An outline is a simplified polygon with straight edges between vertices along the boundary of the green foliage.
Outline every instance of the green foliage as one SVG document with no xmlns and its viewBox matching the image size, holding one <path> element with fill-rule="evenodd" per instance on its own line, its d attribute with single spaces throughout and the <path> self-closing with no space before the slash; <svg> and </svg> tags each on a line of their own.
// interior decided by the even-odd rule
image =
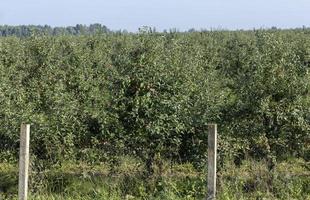
<svg viewBox="0 0 310 200">
<path fill-rule="evenodd" d="M 176 32 L 160 33 L 150 30 L 142 30 L 137 34 L 103 34 L 83 36 L 33 36 L 24 38 L 8 37 L 0 37 L 0 159 L 9 162 L 16 162 L 19 140 L 19 129 L 21 122 L 32 123 L 31 152 L 34 170 L 39 172 L 55 165 L 61 166 L 63 160 L 82 160 L 92 163 L 109 161 L 113 167 L 119 164 L 117 159 L 118 155 L 130 155 L 142 160 L 150 176 L 154 171 L 154 166 L 164 167 L 163 160 L 168 159 L 172 162 L 189 162 L 201 170 L 205 165 L 207 150 L 207 142 L 206 124 L 214 122 L 219 124 L 219 168 L 223 167 L 226 159 L 234 158 L 236 164 L 241 164 L 245 157 L 267 158 L 271 170 L 277 159 L 284 159 L 288 156 L 302 157 L 309 160 L 310 104 L 310 76 L 309 72 L 310 60 L 310 43 L 309 34 L 306 30 L 266 31 L 231 32 L 225 31 L 181 33 Z"/>
<path fill-rule="evenodd" d="M 292 37 L 292 35 L 279 32 L 274 33 L 256 32 L 254 35 L 236 34 L 225 44 L 224 51 L 224 57 L 221 64 L 221 69 L 224 75 L 227 79 L 227 85 L 230 89 L 233 101 L 228 104 L 223 114 L 226 119 L 231 118 L 226 122 L 236 137 L 240 137 L 248 142 L 248 148 L 243 147 L 244 151 L 252 155 L 261 157 L 276 156 L 284 156 L 283 152 L 297 156 L 305 156 L 306 141 L 308 141 L 310 128 L 309 117 L 309 91 L 310 85 L 309 62 L 305 60 L 309 53 L 309 48 L 304 44 L 309 44 L 309 38 L 302 34 Z M 301 57 L 299 51 L 303 52 Z"/>
</svg>

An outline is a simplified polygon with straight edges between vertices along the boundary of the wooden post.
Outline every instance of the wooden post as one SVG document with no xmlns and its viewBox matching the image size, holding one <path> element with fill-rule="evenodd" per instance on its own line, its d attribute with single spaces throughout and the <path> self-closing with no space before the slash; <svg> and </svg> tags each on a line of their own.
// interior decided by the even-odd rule
<svg viewBox="0 0 310 200">
<path fill-rule="evenodd" d="M 23 124 L 21 125 L 20 136 L 20 148 L 19 167 L 19 191 L 18 189 L 19 200 L 27 200 L 28 186 L 28 178 L 29 158 L 29 152 L 30 132 L 30 125 L 28 124 Z"/>
<path fill-rule="evenodd" d="M 217 148 L 217 124 L 209 124 L 208 127 L 208 178 L 207 176 L 208 193 L 207 200 L 215 200 L 216 196 L 216 168 Z"/>
</svg>

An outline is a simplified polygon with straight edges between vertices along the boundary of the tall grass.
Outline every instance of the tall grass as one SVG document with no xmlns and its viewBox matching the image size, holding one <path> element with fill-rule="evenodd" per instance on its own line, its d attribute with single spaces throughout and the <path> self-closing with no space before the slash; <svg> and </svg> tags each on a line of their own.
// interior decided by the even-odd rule
<svg viewBox="0 0 310 200">
<path fill-rule="evenodd" d="M 157 171 L 151 176 L 147 176 L 142 172 L 146 169 L 137 160 L 130 158 L 122 158 L 118 167 L 112 170 L 110 166 L 104 163 L 100 165 L 93 166 L 82 163 L 73 163 L 69 162 L 56 169 L 47 170 L 41 174 L 31 173 L 30 186 L 30 199 L 41 200 L 53 200 L 70 199 L 74 200 L 107 199 L 111 200 L 126 199 L 164 199 L 179 200 L 203 199 L 206 192 L 206 173 L 202 170 L 197 170 L 190 164 L 175 164 L 165 163 L 161 174 Z M 218 182 L 217 199 L 221 200 L 264 199 L 287 200 L 310 200 L 310 174 L 305 161 L 300 159 L 292 159 L 288 161 L 279 163 L 270 172 L 265 161 L 246 160 L 239 166 L 235 166 L 232 161 L 225 163 L 225 167 L 218 172 Z M 17 167 L 13 165 L 2 163 L 0 166 L 0 199 L 17 199 Z"/>
</svg>

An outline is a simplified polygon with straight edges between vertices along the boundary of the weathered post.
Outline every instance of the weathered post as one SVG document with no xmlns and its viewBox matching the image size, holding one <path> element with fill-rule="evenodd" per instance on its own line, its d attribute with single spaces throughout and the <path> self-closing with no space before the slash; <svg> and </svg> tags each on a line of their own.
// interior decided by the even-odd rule
<svg viewBox="0 0 310 200">
<path fill-rule="evenodd" d="M 19 200 L 27 200 L 28 186 L 28 178 L 29 158 L 29 152 L 30 132 L 30 125 L 28 124 L 21 124 L 20 137 L 20 147 L 19 166 L 19 191 L 18 189 Z"/>
<path fill-rule="evenodd" d="M 215 200 L 216 196 L 216 170 L 217 150 L 217 124 L 209 124 L 208 127 L 208 175 L 207 179 L 208 191 L 207 200 Z"/>
</svg>

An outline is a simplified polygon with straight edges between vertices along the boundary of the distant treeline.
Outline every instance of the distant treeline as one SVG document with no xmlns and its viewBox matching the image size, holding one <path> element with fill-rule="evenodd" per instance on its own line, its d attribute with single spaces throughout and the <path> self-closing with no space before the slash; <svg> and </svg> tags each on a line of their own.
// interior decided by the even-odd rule
<svg viewBox="0 0 310 200">
<path fill-rule="evenodd" d="M 77 24 L 76 26 L 56 27 L 52 27 L 48 25 L 22 25 L 16 26 L 4 25 L 0 25 L 0 37 L 3 36 L 8 36 L 27 37 L 35 34 L 52 35 L 89 35 L 101 33 L 106 33 L 111 31 L 104 25 L 98 24 L 100 23 L 96 23 L 94 24 L 87 25 Z"/>
<path fill-rule="evenodd" d="M 126 29 L 116 30 L 111 30 L 106 26 L 99 23 L 95 23 L 88 25 L 78 24 L 74 26 L 53 27 L 48 25 L 19 25 L 15 26 L 11 25 L 0 25 L 0 37 L 14 36 L 19 37 L 27 37 L 35 35 L 60 36 L 63 35 L 73 35 L 77 36 L 82 35 L 90 35 L 106 33 L 121 33 L 125 34 L 130 33 Z M 145 26 L 141 26 L 137 31 L 140 33 L 174 33 L 178 32 L 189 33 L 198 32 L 231 31 L 228 29 L 199 29 L 191 28 L 185 31 L 181 31 L 176 28 L 172 28 L 168 30 L 166 29 L 159 31 L 154 27 Z M 303 26 L 299 28 L 291 29 L 282 29 L 274 26 L 269 28 L 262 28 L 250 30 L 245 30 L 241 29 L 236 31 L 246 32 L 250 32 L 260 30 L 271 30 L 275 31 L 286 30 L 291 32 L 294 31 L 300 32 L 301 31 L 306 32 L 310 31 L 310 27 Z"/>
</svg>

